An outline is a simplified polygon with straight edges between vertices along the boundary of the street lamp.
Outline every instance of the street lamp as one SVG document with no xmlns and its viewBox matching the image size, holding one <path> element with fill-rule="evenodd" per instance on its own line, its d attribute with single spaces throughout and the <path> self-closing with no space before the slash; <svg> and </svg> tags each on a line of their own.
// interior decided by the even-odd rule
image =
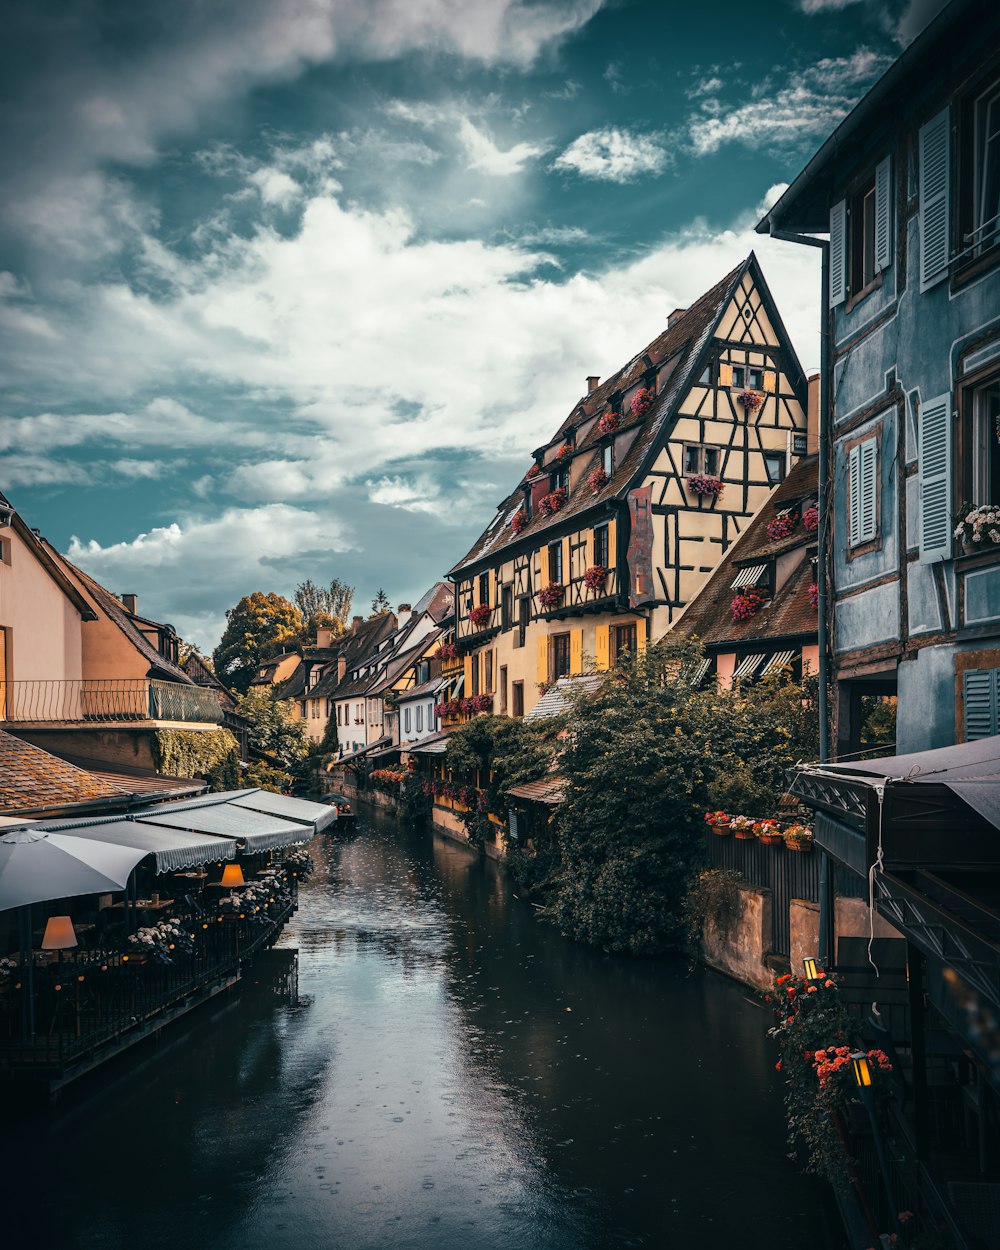
<svg viewBox="0 0 1000 1250">
<path fill-rule="evenodd" d="M 803 959 L 804 974 L 807 981 L 819 980 L 819 973 L 817 959 L 814 957 L 807 957 Z"/>
<path fill-rule="evenodd" d="M 851 1053 L 852 1070 L 861 1099 L 869 1118 L 879 1167 L 885 1191 L 889 1215 L 895 1232 L 899 1233 L 899 1227 L 892 1187 L 881 1134 L 876 1115 L 873 1090 L 873 1069 L 868 1056 L 863 1050 Z"/>
</svg>

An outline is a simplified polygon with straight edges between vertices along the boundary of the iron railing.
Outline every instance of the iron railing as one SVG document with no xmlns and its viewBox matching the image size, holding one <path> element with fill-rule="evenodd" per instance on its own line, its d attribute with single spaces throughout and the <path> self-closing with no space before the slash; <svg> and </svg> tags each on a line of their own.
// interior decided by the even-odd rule
<svg viewBox="0 0 1000 1250">
<path fill-rule="evenodd" d="M 202 723 L 222 723 L 222 709 L 214 691 L 202 687 L 146 678 L 116 678 L 112 679 L 65 679 L 12 680 L 0 683 L 0 721 L 19 723 L 110 723 L 151 720 Z"/>
</svg>

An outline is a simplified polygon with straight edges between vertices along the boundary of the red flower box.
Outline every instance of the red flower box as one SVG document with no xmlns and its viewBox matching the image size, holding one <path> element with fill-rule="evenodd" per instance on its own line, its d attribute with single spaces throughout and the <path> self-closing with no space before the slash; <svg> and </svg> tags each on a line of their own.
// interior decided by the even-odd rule
<svg viewBox="0 0 1000 1250">
<path fill-rule="evenodd" d="M 767 595 L 756 589 L 750 589 L 735 596 L 731 605 L 732 618 L 736 623 L 751 619 L 766 601 Z"/>
<path fill-rule="evenodd" d="M 655 392 L 650 388 L 642 388 L 633 396 L 630 406 L 631 413 L 634 418 L 638 418 L 643 416 L 648 412 L 652 405 L 655 398 Z"/>
<path fill-rule="evenodd" d="M 620 421 L 618 414 L 611 412 L 607 412 L 598 420 L 598 430 L 601 435 L 608 435 L 618 428 Z"/>
<path fill-rule="evenodd" d="M 543 608 L 550 610 L 559 606 L 562 602 L 565 592 L 564 587 L 561 583 L 551 582 L 538 592 L 539 601 Z"/>
<path fill-rule="evenodd" d="M 558 512 L 564 507 L 568 497 L 568 491 L 563 487 L 559 487 L 541 498 L 538 505 L 541 513 L 546 516 L 551 516 Z"/>
<path fill-rule="evenodd" d="M 609 481 L 609 476 L 602 466 L 593 470 L 588 476 L 588 482 L 594 494 L 598 494 Z"/>
<path fill-rule="evenodd" d="M 589 590 L 594 591 L 603 591 L 605 587 L 608 569 L 600 565 L 587 568 L 583 576 L 584 583 Z"/>
<path fill-rule="evenodd" d="M 488 624 L 491 618 L 492 610 L 489 604 L 482 604 L 475 607 L 470 611 L 469 616 L 470 622 L 478 628 Z"/>
</svg>

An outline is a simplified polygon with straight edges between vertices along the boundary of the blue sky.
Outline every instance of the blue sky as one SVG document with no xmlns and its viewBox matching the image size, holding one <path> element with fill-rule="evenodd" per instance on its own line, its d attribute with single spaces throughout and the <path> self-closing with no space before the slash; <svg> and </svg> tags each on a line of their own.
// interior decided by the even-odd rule
<svg viewBox="0 0 1000 1250">
<path fill-rule="evenodd" d="M 758 239 L 751 229 L 766 204 L 941 4 L 936 0 L 799 0 L 683 6 L 647 0 L 175 0 L 170 6 L 137 0 L 7 1 L 0 82 L 0 486 L 31 523 L 115 592 L 138 592 L 142 608 L 210 651 L 229 605 L 256 588 L 290 593 L 301 579 L 347 578 L 362 610 L 381 585 L 395 602 L 414 599 L 466 551 L 538 444 L 549 438 L 594 373 L 606 377 L 659 332 L 669 311 L 687 305 L 755 246 L 806 368 L 817 365 L 817 272 L 811 252 Z"/>
</svg>

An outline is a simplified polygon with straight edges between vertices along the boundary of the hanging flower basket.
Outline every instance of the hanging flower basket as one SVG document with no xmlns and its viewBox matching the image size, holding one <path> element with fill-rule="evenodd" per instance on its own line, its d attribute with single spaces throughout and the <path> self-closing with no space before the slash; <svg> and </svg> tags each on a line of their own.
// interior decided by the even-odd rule
<svg viewBox="0 0 1000 1250">
<path fill-rule="evenodd" d="M 777 845 L 784 842 L 784 836 L 777 820 L 770 819 L 754 823 L 754 832 L 760 843 L 764 845 Z"/>
<path fill-rule="evenodd" d="M 754 829 L 755 822 L 753 818 L 745 816 L 736 815 L 732 817 L 730 824 L 730 828 L 734 837 L 739 840 L 753 840 L 755 836 Z"/>
<path fill-rule="evenodd" d="M 511 528 L 516 536 L 528 525 L 528 517 L 523 508 L 515 513 L 511 521 Z"/>
<path fill-rule="evenodd" d="M 529 469 L 526 475 L 527 478 L 533 478 L 537 476 L 541 473 L 541 466 L 537 463 L 533 463 Z"/>
<path fill-rule="evenodd" d="M 725 486 L 718 477 L 696 474 L 687 479 L 688 488 L 695 494 L 701 496 L 719 498 L 723 492 Z"/>
<path fill-rule="evenodd" d="M 568 493 L 565 487 L 560 487 L 541 498 L 538 505 L 541 513 L 547 517 L 559 512 L 564 507 L 568 497 Z"/>
<path fill-rule="evenodd" d="M 470 716 L 482 712 L 488 712 L 492 710 L 493 698 L 488 694 L 481 694 L 458 700 L 460 714 Z"/>
<path fill-rule="evenodd" d="M 704 818 L 711 832 L 718 836 L 729 836 L 731 832 L 731 816 L 722 810 L 705 813 Z"/>
<path fill-rule="evenodd" d="M 608 570 L 605 566 L 596 565 L 587 568 L 583 576 L 583 580 L 586 587 L 590 590 L 596 592 L 604 592 Z"/>
<path fill-rule="evenodd" d="M 791 535 L 795 530 L 798 523 L 798 517 L 793 514 L 785 513 L 773 518 L 767 527 L 767 536 L 770 542 L 782 541 Z"/>
<path fill-rule="evenodd" d="M 731 606 L 731 611 L 733 622 L 741 622 L 751 619 L 766 601 L 767 595 L 756 589 L 750 589 L 734 596 Z"/>
<path fill-rule="evenodd" d="M 609 476 L 602 466 L 593 470 L 588 476 L 588 482 L 594 494 L 599 493 L 609 481 Z"/>
<path fill-rule="evenodd" d="M 608 435 L 618 428 L 620 421 L 618 414 L 610 411 L 601 416 L 598 422 L 598 430 L 601 435 Z"/>
<path fill-rule="evenodd" d="M 819 519 L 818 506 L 812 505 L 803 511 L 801 520 L 804 528 L 810 532 L 814 532 L 818 529 Z"/>
<path fill-rule="evenodd" d="M 454 661 L 460 658 L 460 653 L 458 647 L 452 642 L 445 642 L 439 647 L 438 654 L 438 658 L 443 662 Z"/>
<path fill-rule="evenodd" d="M 491 618 L 492 610 L 489 604 L 480 604 L 472 609 L 469 614 L 470 622 L 477 628 L 487 625 Z"/>
<path fill-rule="evenodd" d="M 655 398 L 655 392 L 650 388 L 641 388 L 633 397 L 631 401 L 630 408 L 631 414 L 633 418 L 639 418 L 645 415 L 651 407 Z"/>
<path fill-rule="evenodd" d="M 565 459 L 572 455 L 573 451 L 573 446 L 569 442 L 565 442 L 558 449 L 556 453 L 556 459 Z"/>
<path fill-rule="evenodd" d="M 810 828 L 800 824 L 789 826 L 784 832 L 785 846 L 790 850 L 801 852 L 810 852 L 813 847 L 813 834 Z"/>
<path fill-rule="evenodd" d="M 565 593 L 564 587 L 561 583 L 551 582 L 539 591 L 538 596 L 540 604 L 544 609 L 549 610 L 556 608 L 561 604 Z"/>
<path fill-rule="evenodd" d="M 738 400 L 743 406 L 748 415 L 754 415 L 761 408 L 763 401 L 763 397 L 754 390 L 745 389 L 738 394 Z"/>
<path fill-rule="evenodd" d="M 810 606 L 814 612 L 818 612 L 819 598 L 819 588 L 817 583 L 813 582 L 807 588 L 807 592 L 809 600 Z"/>
</svg>

